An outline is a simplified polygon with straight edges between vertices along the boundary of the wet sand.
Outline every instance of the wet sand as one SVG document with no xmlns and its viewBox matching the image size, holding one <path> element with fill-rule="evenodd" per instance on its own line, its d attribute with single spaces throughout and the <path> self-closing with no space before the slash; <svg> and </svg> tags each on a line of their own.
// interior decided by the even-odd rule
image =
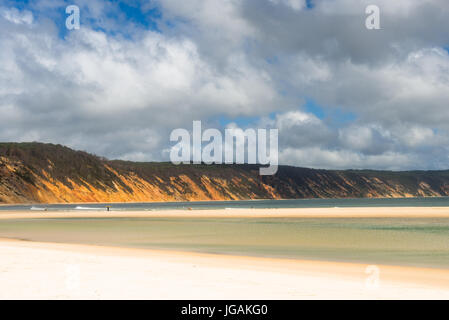
<svg viewBox="0 0 449 320">
<path fill-rule="evenodd" d="M 290 208 L 268 209 L 235 209 L 191 210 L 124 211 L 98 211 L 84 210 L 62 211 L 0 211 L 0 219 L 44 218 L 53 218 L 76 217 L 85 218 L 118 217 L 170 217 L 193 218 L 197 217 L 202 218 L 224 218 L 228 217 L 233 218 L 266 218 L 275 217 L 298 218 L 319 218 L 323 217 L 332 218 L 408 218 L 449 218 L 449 207 L 357 207 L 352 208 Z"/>
</svg>

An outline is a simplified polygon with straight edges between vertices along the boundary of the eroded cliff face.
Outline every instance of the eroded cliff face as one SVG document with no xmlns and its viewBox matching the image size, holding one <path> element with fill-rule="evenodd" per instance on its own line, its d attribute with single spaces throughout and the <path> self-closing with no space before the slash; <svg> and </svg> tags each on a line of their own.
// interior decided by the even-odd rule
<svg viewBox="0 0 449 320">
<path fill-rule="evenodd" d="M 60 146 L 32 143 L 34 144 L 0 144 L 0 203 L 58 203 L 81 202 L 134 202 L 157 201 L 225 200 L 272 198 L 280 198 L 271 188 L 263 184 L 257 174 L 257 168 L 246 170 L 231 166 L 194 166 L 186 165 L 176 166 L 165 163 L 135 163 L 119 161 L 109 161 L 81 152 L 76 151 Z"/>
<path fill-rule="evenodd" d="M 259 176 L 257 166 L 245 165 L 183 165 L 177 166 L 167 163 L 136 163 L 120 161 L 110 161 L 85 153 L 57 145 L 33 143 L 19 144 L 0 144 L 0 203 L 48 203 L 177 201 L 263 199 L 316 198 L 445 196 L 449 195 L 449 171 L 411 172 L 357 171 L 341 171 L 319 170 L 281 166 L 275 176 Z"/>
<path fill-rule="evenodd" d="M 61 180 L 53 177 L 50 170 L 41 169 L 39 173 L 31 170 L 18 161 L 12 161 L 3 157 L 0 160 L 0 203 L 59 203 L 82 202 L 134 202 L 157 201 L 206 200 L 227 200 L 269 198 L 276 198 L 276 194 L 270 193 L 269 188 L 257 190 L 261 185 L 250 176 L 233 172 L 233 176 L 226 178 L 203 175 L 190 176 L 182 173 L 171 176 L 161 177 L 155 174 L 151 179 L 144 179 L 134 172 L 121 173 L 106 163 L 103 168 L 111 173 L 110 180 L 106 182 L 97 179 L 93 184 L 86 178 L 80 176 L 75 180 L 71 177 Z M 257 192 L 252 191 L 253 187 Z"/>
</svg>

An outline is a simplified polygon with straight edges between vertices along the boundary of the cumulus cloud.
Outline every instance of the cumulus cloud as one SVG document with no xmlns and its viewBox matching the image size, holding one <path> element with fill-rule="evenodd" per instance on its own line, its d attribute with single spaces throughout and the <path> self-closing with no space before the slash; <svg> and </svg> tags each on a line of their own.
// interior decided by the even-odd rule
<svg viewBox="0 0 449 320">
<path fill-rule="evenodd" d="M 140 11 L 147 21 L 154 19 L 156 27 L 152 28 L 129 17 L 118 4 L 101 1 L 76 1 L 81 10 L 81 29 L 69 32 L 64 27 L 66 1 L 50 1 L 38 0 L 18 9 L 13 1 L 7 1 L 0 9 L 0 138 L 9 141 L 40 141 L 60 143 L 109 157 L 136 160 L 167 160 L 170 131 L 175 128 L 191 128 L 192 120 L 202 120 L 205 125 L 225 128 L 227 124 L 216 119 L 249 119 L 242 127 L 279 128 L 280 163 L 326 168 L 443 169 L 448 167 L 449 113 L 449 58 L 447 38 L 449 7 L 445 0 L 362 0 L 315 1 L 295 0 L 162 1 L 147 2 L 131 1 L 129 5 Z M 366 30 L 365 25 L 365 7 L 369 4 L 379 5 L 381 12 L 381 30 Z M 307 108 L 307 101 L 314 101 L 321 109 L 320 116 Z M 336 118 L 335 110 L 354 115 L 348 120 Z M 161 13 L 155 18 L 149 15 L 155 8 Z"/>
<path fill-rule="evenodd" d="M 27 11 L 21 12 L 15 8 L 1 8 L 0 6 L 0 12 L 2 17 L 10 22 L 14 23 L 15 24 L 28 24 L 28 25 L 33 23 L 33 16 L 31 12 L 26 10 Z"/>
<path fill-rule="evenodd" d="M 333 169 L 345 169 L 349 168 L 358 169 L 378 169 L 401 170 L 405 167 L 415 167 L 418 163 L 416 159 L 410 156 L 413 155 L 393 152 L 389 152 L 378 155 L 368 155 L 345 149 L 341 150 L 325 149 L 317 147 L 309 147 L 299 149 L 285 148 L 280 153 L 279 158 L 282 163 L 298 166 L 299 163 L 302 167 L 329 168 L 330 162 Z"/>
<path fill-rule="evenodd" d="M 168 141 L 169 130 L 181 126 L 188 126 L 190 121 L 220 114 L 234 116 L 252 114 L 256 105 L 258 110 L 273 111 L 277 102 L 281 101 L 272 87 L 270 77 L 262 70 L 258 70 L 249 64 L 246 57 L 238 53 L 229 59 L 229 69 L 219 72 L 199 55 L 196 44 L 187 38 L 171 38 L 153 31 L 143 32 L 138 41 L 116 37 L 84 27 L 62 39 L 58 38 L 54 28 L 38 25 L 18 29 L 17 23 L 3 20 L 3 27 L 0 37 L 2 48 L 0 66 L 8 72 L 2 73 L 2 95 L 0 109 L 5 116 L 0 120 L 3 139 L 12 140 L 35 140 L 60 142 L 113 157 L 132 158 L 132 154 L 138 154 L 138 159 L 160 159 L 162 153 L 155 151 Z"/>
</svg>

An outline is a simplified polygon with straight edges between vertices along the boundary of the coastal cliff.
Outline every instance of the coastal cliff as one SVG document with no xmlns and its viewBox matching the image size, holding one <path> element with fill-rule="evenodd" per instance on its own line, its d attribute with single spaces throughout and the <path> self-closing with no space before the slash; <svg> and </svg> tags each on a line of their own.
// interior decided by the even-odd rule
<svg viewBox="0 0 449 320">
<path fill-rule="evenodd" d="M 76 151 L 60 145 L 36 143 L 0 143 L 0 203 L 59 203 L 82 202 L 131 202 L 164 201 L 225 200 L 260 199 L 334 198 L 389 197 L 412 197 L 449 196 L 449 171 L 405 171 L 399 172 L 363 170 L 322 170 L 281 166 L 275 176 L 259 176 L 258 165 L 174 165 L 170 163 L 143 163 L 104 159 L 81 151 Z"/>
</svg>

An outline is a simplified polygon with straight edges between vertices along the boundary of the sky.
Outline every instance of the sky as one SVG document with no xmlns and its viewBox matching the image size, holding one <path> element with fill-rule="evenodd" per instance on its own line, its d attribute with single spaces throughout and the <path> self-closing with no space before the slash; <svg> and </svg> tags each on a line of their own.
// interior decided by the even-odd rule
<svg viewBox="0 0 449 320">
<path fill-rule="evenodd" d="M 182 0 L 113 1 L 91 0 L 0 0 L 0 141 L 35 141 L 57 143 L 110 158 L 140 161 L 167 161 L 171 144 L 169 134 L 175 128 L 191 129 L 193 120 L 201 120 L 204 128 L 275 128 L 279 130 L 279 163 L 304 167 L 335 169 L 381 169 L 386 170 L 449 169 L 449 2 L 445 0 Z M 367 5 L 377 5 L 380 9 L 380 30 L 368 30 L 365 26 Z M 65 23 L 67 16 L 65 9 L 69 4 L 80 7 L 80 30 L 68 30 Z"/>
</svg>

